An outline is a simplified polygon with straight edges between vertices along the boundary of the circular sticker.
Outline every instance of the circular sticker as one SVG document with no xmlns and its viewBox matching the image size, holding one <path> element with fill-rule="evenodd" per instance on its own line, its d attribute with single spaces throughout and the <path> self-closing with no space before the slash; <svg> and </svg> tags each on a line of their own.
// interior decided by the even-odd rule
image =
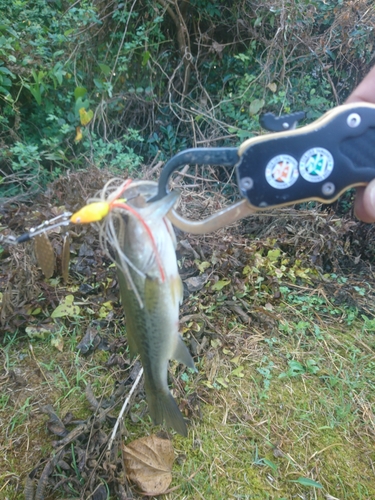
<svg viewBox="0 0 375 500">
<path fill-rule="evenodd" d="M 312 148 L 305 152 L 301 158 L 299 167 L 301 175 L 304 179 L 310 182 L 320 182 L 328 178 L 332 171 L 334 166 L 334 161 L 330 152 L 323 148 Z"/>
<path fill-rule="evenodd" d="M 287 155 L 278 155 L 269 161 L 266 167 L 265 174 L 267 182 L 273 187 L 277 189 L 285 189 L 293 185 L 296 181 L 299 175 L 298 168 L 298 163 L 296 159 L 291 156 Z"/>
</svg>

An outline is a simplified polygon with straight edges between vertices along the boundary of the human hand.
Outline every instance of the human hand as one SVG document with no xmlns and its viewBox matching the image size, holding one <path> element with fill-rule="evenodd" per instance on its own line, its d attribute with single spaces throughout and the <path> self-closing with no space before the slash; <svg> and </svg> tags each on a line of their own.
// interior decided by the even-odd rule
<svg viewBox="0 0 375 500">
<path fill-rule="evenodd" d="M 361 220 L 368 223 L 375 222 L 375 178 L 365 187 L 358 187 L 354 206 L 355 215 Z M 370 72 L 356 88 L 348 98 L 345 103 L 365 102 L 375 103 L 375 66 Z"/>
</svg>

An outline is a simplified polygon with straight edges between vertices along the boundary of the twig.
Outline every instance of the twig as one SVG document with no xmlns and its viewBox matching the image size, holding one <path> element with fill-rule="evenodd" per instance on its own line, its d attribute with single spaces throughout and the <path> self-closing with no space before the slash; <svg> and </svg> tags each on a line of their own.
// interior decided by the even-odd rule
<svg viewBox="0 0 375 500">
<path fill-rule="evenodd" d="M 143 368 L 141 368 L 133 385 L 122 407 L 118 417 L 109 441 L 108 446 L 108 451 L 110 451 L 117 432 L 119 425 L 124 413 L 127 406 L 134 392 L 138 385 L 143 374 Z"/>
</svg>

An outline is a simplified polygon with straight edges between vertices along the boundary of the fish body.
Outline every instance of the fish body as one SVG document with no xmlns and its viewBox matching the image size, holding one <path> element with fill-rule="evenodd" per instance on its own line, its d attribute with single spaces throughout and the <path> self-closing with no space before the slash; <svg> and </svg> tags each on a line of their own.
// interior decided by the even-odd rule
<svg viewBox="0 0 375 500">
<path fill-rule="evenodd" d="M 179 333 L 179 307 L 182 301 L 183 293 L 182 281 L 179 275 L 175 250 L 175 238 L 172 226 L 165 216 L 176 200 L 176 193 L 170 193 L 166 198 L 137 209 L 151 231 L 155 243 L 151 244 L 150 235 L 142 224 L 131 214 L 121 213 L 118 226 L 118 242 L 121 250 L 134 266 L 128 269 L 139 296 L 135 294 L 119 264 L 118 271 L 121 299 L 126 318 L 126 329 L 131 358 L 139 353 L 144 370 L 145 390 L 150 414 L 154 424 L 163 424 L 164 421 L 182 435 L 187 436 L 186 424 L 177 404 L 169 390 L 167 381 L 169 360 L 174 359 L 194 369 L 194 362 Z"/>
</svg>

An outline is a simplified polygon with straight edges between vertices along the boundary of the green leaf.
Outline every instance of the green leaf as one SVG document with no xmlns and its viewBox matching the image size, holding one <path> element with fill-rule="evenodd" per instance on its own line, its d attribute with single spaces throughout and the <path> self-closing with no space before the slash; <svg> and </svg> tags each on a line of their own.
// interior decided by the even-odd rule
<svg viewBox="0 0 375 500">
<path fill-rule="evenodd" d="M 87 99 L 83 100 L 82 97 L 78 97 L 75 104 L 75 112 L 78 117 L 79 117 L 79 110 L 83 108 L 86 110 L 88 110 L 90 105 L 90 101 Z"/>
<path fill-rule="evenodd" d="M 79 98 L 83 98 L 86 94 L 87 93 L 87 89 L 83 87 L 76 87 L 74 91 L 74 96 L 76 100 Z"/>
<path fill-rule="evenodd" d="M 324 486 L 320 483 L 308 478 L 302 477 L 300 477 L 296 480 L 292 480 L 291 482 L 299 483 L 300 484 L 304 486 L 313 487 L 322 489 L 323 487 Z"/>
<path fill-rule="evenodd" d="M 243 372 L 244 368 L 241 364 L 241 366 L 239 366 L 231 372 L 231 375 L 233 375 L 237 377 L 242 378 L 244 377 L 244 373 Z"/>
<path fill-rule="evenodd" d="M 151 55 L 149 51 L 145 51 L 143 54 L 142 61 L 142 66 L 146 66 L 146 64 L 147 64 L 149 60 Z"/>
<path fill-rule="evenodd" d="M 111 69 L 108 65 L 101 63 L 98 64 L 98 65 L 100 69 L 105 76 L 109 76 L 110 75 L 112 70 Z"/>
<path fill-rule="evenodd" d="M 273 250 L 269 250 L 267 254 L 268 259 L 273 262 L 277 261 L 281 253 L 281 250 L 279 249 L 275 249 Z"/>
<path fill-rule="evenodd" d="M 219 291 L 223 289 L 226 286 L 232 282 L 229 280 L 219 280 L 211 286 L 211 289 L 215 291 Z"/>
<path fill-rule="evenodd" d="M 35 99 L 39 106 L 40 105 L 41 105 L 42 100 L 41 96 L 42 92 L 41 87 L 38 85 L 40 84 L 36 84 L 32 86 L 29 86 L 29 89 L 31 93 Z"/>
<path fill-rule="evenodd" d="M 0 72 L 4 74 L 6 74 L 12 77 L 13 78 L 16 76 L 7 68 L 3 66 L 0 66 Z"/>
<path fill-rule="evenodd" d="M 104 82 L 101 80 L 97 78 L 94 78 L 93 80 L 95 85 L 97 88 L 98 89 L 102 91 L 105 87 L 104 86 Z"/>
</svg>

